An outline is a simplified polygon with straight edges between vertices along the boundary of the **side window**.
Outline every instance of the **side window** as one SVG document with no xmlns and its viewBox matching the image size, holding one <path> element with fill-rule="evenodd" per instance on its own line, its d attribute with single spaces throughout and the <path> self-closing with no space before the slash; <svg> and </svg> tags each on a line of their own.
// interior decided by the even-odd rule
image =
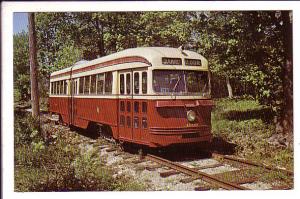
<svg viewBox="0 0 300 199">
<path fill-rule="evenodd" d="M 79 82 L 79 94 L 83 94 L 84 81 L 84 77 L 80 77 Z"/>
<path fill-rule="evenodd" d="M 120 94 L 124 94 L 124 74 L 120 74 Z"/>
<path fill-rule="evenodd" d="M 58 82 L 55 82 L 55 94 L 58 94 Z"/>
<path fill-rule="evenodd" d="M 131 94 L 131 80 L 130 75 L 131 77 L 130 73 L 127 73 L 126 76 L 126 94 Z"/>
<path fill-rule="evenodd" d="M 53 82 L 51 82 L 50 88 L 51 86 L 50 93 L 50 94 L 54 94 L 53 91 Z"/>
<path fill-rule="evenodd" d="M 53 94 L 56 94 L 56 82 L 53 82 Z"/>
<path fill-rule="evenodd" d="M 97 94 L 103 94 L 104 88 L 104 74 L 98 74 L 97 83 Z"/>
<path fill-rule="evenodd" d="M 112 72 L 109 72 L 105 73 L 105 93 L 110 94 L 112 93 L 112 83 L 113 81 Z"/>
<path fill-rule="evenodd" d="M 78 79 L 76 79 L 75 82 L 75 93 L 73 94 L 77 95 L 78 93 Z"/>
<path fill-rule="evenodd" d="M 84 94 L 89 94 L 90 80 L 90 76 L 86 76 L 85 78 L 84 85 Z"/>
<path fill-rule="evenodd" d="M 60 94 L 64 94 L 64 89 L 63 91 L 64 87 L 64 81 L 60 81 Z"/>
<path fill-rule="evenodd" d="M 139 74 L 140 73 L 136 72 L 134 74 L 134 94 L 139 94 Z"/>
<path fill-rule="evenodd" d="M 147 93 L 147 72 L 143 72 L 142 75 L 142 93 L 145 94 Z"/>
<path fill-rule="evenodd" d="M 64 87 L 63 91 L 64 89 L 64 94 L 67 94 L 67 82 L 68 81 L 64 80 Z"/>
<path fill-rule="evenodd" d="M 60 85 L 61 81 L 58 81 L 57 84 L 57 94 L 60 94 Z"/>
<path fill-rule="evenodd" d="M 90 92 L 91 94 L 95 94 L 96 90 L 96 75 L 92 75 L 91 78 L 91 85 Z"/>
<path fill-rule="evenodd" d="M 56 94 L 59 94 L 59 82 L 57 80 L 56 85 Z"/>
<path fill-rule="evenodd" d="M 76 80 L 74 79 L 73 78 L 71 82 L 70 80 L 70 85 L 71 83 L 70 88 L 72 88 L 72 95 L 75 95 L 76 93 Z"/>
</svg>

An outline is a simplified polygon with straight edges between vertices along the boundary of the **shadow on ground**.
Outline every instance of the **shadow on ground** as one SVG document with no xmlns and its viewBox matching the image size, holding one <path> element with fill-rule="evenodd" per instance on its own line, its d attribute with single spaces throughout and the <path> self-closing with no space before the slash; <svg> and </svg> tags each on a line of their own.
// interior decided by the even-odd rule
<svg viewBox="0 0 300 199">
<path fill-rule="evenodd" d="M 265 123 L 269 123 L 271 122 L 273 117 L 274 117 L 274 112 L 270 109 L 272 108 L 260 108 L 262 109 L 257 109 L 242 111 L 235 110 L 233 111 L 228 111 L 224 113 L 222 113 L 222 118 L 230 120 L 243 121 L 243 120 L 256 119 L 262 119 Z"/>
<path fill-rule="evenodd" d="M 100 135 L 99 131 L 90 129 L 83 129 L 78 127 L 72 126 L 70 128 L 71 131 L 75 131 L 75 133 L 77 133 L 83 136 L 87 137 L 91 139 L 95 139 L 94 140 L 99 138 L 100 136 Z"/>
<path fill-rule="evenodd" d="M 229 155 L 234 154 L 237 145 L 227 142 L 223 138 L 219 137 L 214 137 L 211 143 L 194 144 L 178 145 L 174 145 L 169 147 L 163 148 L 150 148 L 139 145 L 128 143 L 124 143 L 122 146 L 124 151 L 133 154 L 151 154 L 159 156 L 168 159 L 172 161 L 189 161 L 203 159 L 211 157 L 213 152 L 220 153 L 220 154 Z M 100 134 L 97 131 L 87 130 L 75 127 L 72 127 L 72 130 L 81 135 L 93 139 L 98 139 Z"/>
<path fill-rule="evenodd" d="M 229 155 L 234 154 L 237 145 L 227 142 L 223 139 L 219 137 L 215 137 L 210 144 L 205 143 L 207 144 L 187 145 L 179 145 L 161 149 L 148 149 L 144 151 L 167 159 L 168 159 L 172 161 L 189 161 L 201 159 L 210 158 L 211 157 L 213 152 L 223 154 Z"/>
</svg>

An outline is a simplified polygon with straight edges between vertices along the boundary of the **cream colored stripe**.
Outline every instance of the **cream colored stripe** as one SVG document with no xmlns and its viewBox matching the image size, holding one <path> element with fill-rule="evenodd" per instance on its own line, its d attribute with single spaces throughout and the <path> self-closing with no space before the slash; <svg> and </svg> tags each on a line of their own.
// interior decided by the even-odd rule
<svg viewBox="0 0 300 199">
<path fill-rule="evenodd" d="M 73 97 L 76 98 L 83 98 L 92 99 L 90 98 L 99 99 L 120 99 L 145 99 L 153 100 L 168 99 L 172 100 L 177 99 L 190 99 L 194 100 L 203 99 L 211 99 L 199 96 L 147 96 L 149 95 L 141 96 L 143 95 L 138 96 L 134 95 L 134 96 L 129 95 L 123 96 L 125 95 L 120 96 L 116 95 L 91 95 L 87 96 L 83 95 L 77 95 Z M 50 97 L 69 97 L 71 96 L 63 95 L 50 95 Z"/>
</svg>

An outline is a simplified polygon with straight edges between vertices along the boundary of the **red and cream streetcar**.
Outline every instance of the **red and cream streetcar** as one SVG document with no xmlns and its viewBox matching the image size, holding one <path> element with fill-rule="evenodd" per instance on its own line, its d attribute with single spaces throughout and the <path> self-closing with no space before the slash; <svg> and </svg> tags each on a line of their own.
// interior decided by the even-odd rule
<svg viewBox="0 0 300 199">
<path fill-rule="evenodd" d="M 50 112 L 59 115 L 63 122 L 71 126 L 83 128 L 93 125 L 98 125 L 106 127 L 111 131 L 113 138 L 122 142 L 129 142 L 154 147 L 161 147 L 178 144 L 209 142 L 212 138 L 211 131 L 211 111 L 213 103 L 209 95 L 208 83 L 208 67 L 207 60 L 199 54 L 191 51 L 166 47 L 142 47 L 129 49 L 90 61 L 82 62 L 56 72 L 52 73 L 50 79 Z"/>
</svg>

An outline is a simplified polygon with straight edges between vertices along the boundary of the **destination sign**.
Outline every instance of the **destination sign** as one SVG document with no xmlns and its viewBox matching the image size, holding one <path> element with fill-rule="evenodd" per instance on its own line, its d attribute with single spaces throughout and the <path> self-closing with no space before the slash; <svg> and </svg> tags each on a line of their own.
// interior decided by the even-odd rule
<svg viewBox="0 0 300 199">
<path fill-rule="evenodd" d="M 201 66 L 202 64 L 201 65 L 201 60 L 197 59 L 185 59 L 185 65 L 192 66 Z"/>
<path fill-rule="evenodd" d="M 167 65 L 182 65 L 182 60 L 179 58 L 171 58 L 163 57 L 162 60 L 162 64 Z"/>
</svg>

